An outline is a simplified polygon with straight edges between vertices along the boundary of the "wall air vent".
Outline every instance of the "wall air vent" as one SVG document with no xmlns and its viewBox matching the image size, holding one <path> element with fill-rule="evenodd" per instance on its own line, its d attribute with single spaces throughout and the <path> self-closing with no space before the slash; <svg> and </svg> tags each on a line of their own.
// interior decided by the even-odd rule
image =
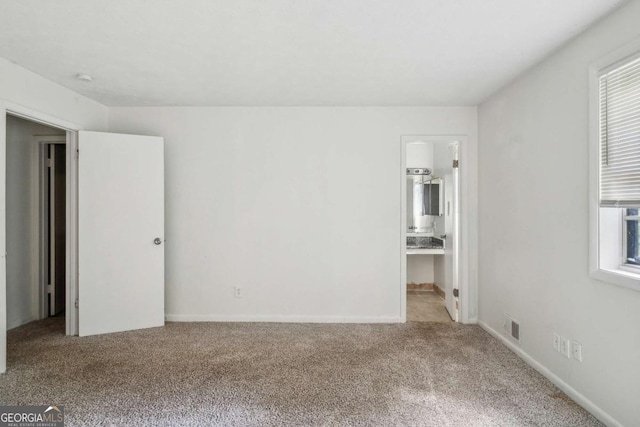
<svg viewBox="0 0 640 427">
<path fill-rule="evenodd" d="M 504 313 L 503 327 L 505 334 L 506 334 L 513 339 L 518 342 L 520 342 L 520 327 L 519 323 L 512 318 L 509 314 Z"/>
<path fill-rule="evenodd" d="M 518 341 L 520 340 L 519 324 L 514 321 L 512 321 L 511 324 L 511 337 Z"/>
</svg>

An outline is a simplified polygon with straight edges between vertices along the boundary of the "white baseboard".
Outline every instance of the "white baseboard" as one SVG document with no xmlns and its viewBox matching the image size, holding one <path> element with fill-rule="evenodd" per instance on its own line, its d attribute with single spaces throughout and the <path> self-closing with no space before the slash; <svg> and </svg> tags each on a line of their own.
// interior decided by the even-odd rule
<svg viewBox="0 0 640 427">
<path fill-rule="evenodd" d="M 32 315 L 25 318 L 19 319 L 8 320 L 7 323 L 7 330 L 10 330 L 14 328 L 18 327 L 36 320 L 39 320 L 37 316 Z"/>
<path fill-rule="evenodd" d="M 312 316 L 286 315 L 282 316 L 276 315 L 202 315 L 180 314 L 165 314 L 165 320 L 171 322 L 262 322 L 295 323 L 394 323 L 403 323 L 401 317 L 360 317 L 356 316 L 352 317 L 344 316 Z"/>
<path fill-rule="evenodd" d="M 517 355 L 533 368 L 548 379 L 576 402 L 604 424 L 611 427 L 622 427 L 622 424 L 576 390 L 571 386 L 548 369 L 504 336 L 492 328 L 484 322 L 478 320 L 478 325 L 491 335 L 499 340 Z"/>
</svg>

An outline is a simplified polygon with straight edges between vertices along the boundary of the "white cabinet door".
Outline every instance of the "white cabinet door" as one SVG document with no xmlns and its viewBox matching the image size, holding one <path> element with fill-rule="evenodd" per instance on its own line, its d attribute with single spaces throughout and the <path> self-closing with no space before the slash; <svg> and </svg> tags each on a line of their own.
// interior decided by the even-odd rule
<svg viewBox="0 0 640 427">
<path fill-rule="evenodd" d="M 155 137 L 80 131 L 78 142 L 79 151 L 78 170 L 78 295 L 79 335 L 83 336 L 153 327 L 164 326 L 164 138 Z"/>
</svg>

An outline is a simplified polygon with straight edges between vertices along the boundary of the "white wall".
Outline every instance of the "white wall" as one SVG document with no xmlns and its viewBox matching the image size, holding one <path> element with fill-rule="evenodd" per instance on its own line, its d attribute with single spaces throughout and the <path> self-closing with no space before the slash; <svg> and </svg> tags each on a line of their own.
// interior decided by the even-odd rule
<svg viewBox="0 0 640 427">
<path fill-rule="evenodd" d="M 507 312 L 521 323 L 521 349 L 545 370 L 594 404 L 590 409 L 596 412 L 600 409 L 627 426 L 638 425 L 640 418 L 640 332 L 640 292 L 593 280 L 588 275 L 588 65 L 640 35 L 640 2 L 632 1 L 599 23 L 481 105 L 479 112 L 479 231 L 479 319 L 495 331 L 501 331 L 503 313 Z M 551 347 L 553 331 L 583 344 L 583 362 L 565 359 Z M 609 424 L 615 422 L 599 413 Z"/>
<path fill-rule="evenodd" d="M 407 255 L 407 284 L 430 284 L 434 283 L 434 258 L 441 257 L 438 255 L 426 255 L 423 254 L 419 255 Z"/>
<path fill-rule="evenodd" d="M 406 168 L 426 168 L 433 169 L 434 155 L 434 143 L 430 141 L 422 141 L 422 142 L 412 142 L 407 144 L 406 149 Z M 418 232 L 422 233 L 432 231 L 432 217 L 427 215 L 414 217 L 414 207 L 413 203 L 414 191 L 413 181 L 418 178 L 414 176 L 407 176 L 407 207 L 406 211 L 408 227 L 418 227 L 415 229 L 408 229 L 407 232 L 413 233 Z M 412 275 L 411 266 L 415 265 L 415 261 L 407 264 L 408 271 L 408 275 Z M 430 282 L 416 282 L 419 283 L 432 283 Z M 417 141 L 421 138 L 416 138 Z M 408 283 L 413 283 L 409 280 Z"/>
<path fill-rule="evenodd" d="M 37 116 L 38 118 L 84 129 L 105 130 L 107 122 L 107 108 L 99 104 L 5 60 L 0 58 L 0 118 L 0 224 L 4 224 L 6 220 L 6 188 L 5 184 L 6 170 L 6 119 L 3 109 L 8 109 Z M 6 283 L 6 258 L 2 258 L 0 265 L 0 309 L 0 372 L 4 372 L 6 368 L 6 322 L 7 318 Z M 0 226 L 0 254 L 4 254 L 6 250 L 6 230 L 5 226 Z"/>
<path fill-rule="evenodd" d="M 111 108 L 109 124 L 111 131 L 157 135 L 166 137 L 166 310 L 169 319 L 355 321 L 400 321 L 401 218 L 401 134 L 469 134 L 470 153 L 475 153 L 476 108 L 358 108 L 309 107 L 305 108 L 169 108 Z M 233 298 L 233 286 L 243 287 L 244 298 Z M 468 173 L 475 174 L 475 161 L 470 160 Z M 475 188 L 469 200 L 475 204 Z"/>
<path fill-rule="evenodd" d="M 6 147 L 7 164 L 6 175 L 6 235 L 8 252 L 7 259 L 7 330 L 29 322 L 38 318 L 39 295 L 34 286 L 38 276 L 33 274 L 38 263 L 38 229 L 34 227 L 33 214 L 37 215 L 38 205 L 33 193 L 38 184 L 33 181 L 32 161 L 34 153 L 32 139 L 33 135 L 56 135 L 65 134 L 62 131 L 10 116 L 7 118 Z"/>
<path fill-rule="evenodd" d="M 0 58 L 0 104 L 4 104 L 7 108 L 14 109 L 20 107 L 40 113 L 42 117 L 46 116 L 53 119 L 75 125 L 86 130 L 105 130 L 107 117 L 107 108 L 100 104 L 35 74 L 4 59 Z"/>
<path fill-rule="evenodd" d="M 406 168 L 433 168 L 434 147 L 434 143 L 429 141 L 423 142 L 407 143 L 406 154 Z"/>
</svg>

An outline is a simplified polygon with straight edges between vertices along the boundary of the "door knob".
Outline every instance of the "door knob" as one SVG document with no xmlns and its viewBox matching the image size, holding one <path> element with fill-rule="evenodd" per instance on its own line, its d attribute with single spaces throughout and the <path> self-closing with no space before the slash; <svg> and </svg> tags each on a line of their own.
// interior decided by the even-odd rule
<svg viewBox="0 0 640 427">
<path fill-rule="evenodd" d="M 153 242 L 154 242 L 155 245 L 160 245 L 162 242 L 161 238 L 155 238 Z"/>
</svg>

